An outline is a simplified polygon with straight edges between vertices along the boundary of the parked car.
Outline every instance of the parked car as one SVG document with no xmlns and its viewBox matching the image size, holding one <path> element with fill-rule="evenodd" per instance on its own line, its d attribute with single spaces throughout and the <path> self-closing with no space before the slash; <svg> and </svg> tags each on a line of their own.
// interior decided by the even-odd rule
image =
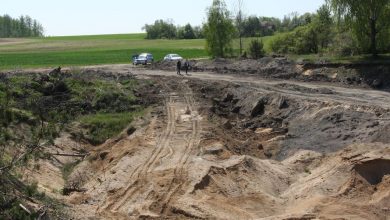
<svg viewBox="0 0 390 220">
<path fill-rule="evenodd" d="M 165 56 L 164 59 L 166 61 L 175 61 L 184 59 L 180 56 L 181 55 L 176 54 L 169 54 Z"/>
<path fill-rule="evenodd" d="M 141 64 L 145 65 L 149 63 L 153 63 L 154 59 L 152 54 L 148 53 L 142 53 L 137 56 L 139 57 L 137 57 L 133 60 L 133 64 L 136 65 Z"/>
<path fill-rule="evenodd" d="M 138 58 L 139 54 L 135 54 L 133 55 L 132 56 L 132 60 L 131 58 L 133 64 L 137 58 Z"/>
</svg>

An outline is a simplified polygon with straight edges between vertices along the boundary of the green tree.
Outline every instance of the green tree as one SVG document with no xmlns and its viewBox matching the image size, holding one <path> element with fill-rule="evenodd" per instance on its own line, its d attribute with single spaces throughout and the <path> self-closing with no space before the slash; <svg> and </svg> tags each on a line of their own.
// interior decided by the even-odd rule
<svg viewBox="0 0 390 220">
<path fill-rule="evenodd" d="M 43 29 L 42 25 L 38 23 L 39 22 L 35 20 L 28 16 L 20 16 L 20 18 L 16 19 L 11 18 L 9 15 L 3 15 L 5 16 L 0 16 L 0 38 L 15 37 L 39 37 L 43 36 Z"/>
<path fill-rule="evenodd" d="M 378 41 L 378 37 L 387 38 L 388 32 L 390 9 L 390 0 L 326 0 L 331 5 L 333 10 L 338 16 L 339 20 L 342 20 L 349 24 L 354 30 L 356 36 L 363 47 L 369 44 L 369 51 L 373 56 L 377 56 L 378 52 L 377 47 Z"/>
<path fill-rule="evenodd" d="M 331 16 L 331 12 L 328 6 L 326 5 L 322 5 L 317 11 L 317 13 L 314 18 L 313 20 L 312 27 L 317 35 L 318 45 L 318 46 L 322 48 L 322 49 L 327 48 L 331 40 L 331 34 L 333 25 L 333 21 Z"/>
<path fill-rule="evenodd" d="M 235 33 L 235 28 L 231 19 L 230 18 L 230 14 L 226 7 L 226 3 L 222 0 L 213 0 L 212 6 L 208 9 L 207 18 L 207 22 L 204 26 L 204 31 L 206 39 L 206 48 L 209 54 L 215 57 L 225 57 L 227 53 L 232 53 L 232 41 L 234 37 Z"/>
<path fill-rule="evenodd" d="M 237 30 L 239 36 L 240 56 L 242 55 L 243 45 L 243 39 L 242 41 L 243 35 L 243 26 L 244 22 L 243 5 L 243 0 L 237 0 L 237 11 L 235 19 L 235 22 Z"/>
<path fill-rule="evenodd" d="M 156 20 L 154 24 L 150 25 L 146 24 L 143 28 L 147 33 L 147 39 L 161 39 L 163 38 L 168 39 L 172 39 L 176 38 L 177 30 L 172 21 Z"/>
<path fill-rule="evenodd" d="M 195 39 L 196 37 L 193 29 L 191 25 L 189 24 L 188 24 L 184 26 L 184 30 L 183 37 L 185 39 Z"/>
<path fill-rule="evenodd" d="M 200 26 L 197 26 L 193 27 L 193 29 L 195 36 L 196 39 L 203 39 L 204 37 L 204 32 L 202 27 Z"/>
<path fill-rule="evenodd" d="M 243 29 L 243 35 L 246 37 L 255 37 L 260 35 L 261 28 L 260 23 L 260 21 L 258 17 L 254 16 L 249 16 L 244 20 Z"/>
<path fill-rule="evenodd" d="M 258 59 L 264 56 L 265 52 L 263 46 L 264 48 L 264 46 L 263 42 L 257 39 L 255 39 L 250 42 L 249 51 L 250 56 L 254 59 Z"/>
</svg>

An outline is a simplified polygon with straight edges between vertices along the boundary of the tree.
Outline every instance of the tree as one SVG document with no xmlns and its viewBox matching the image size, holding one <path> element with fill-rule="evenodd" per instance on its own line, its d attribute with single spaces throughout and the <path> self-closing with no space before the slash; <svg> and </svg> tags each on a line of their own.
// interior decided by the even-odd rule
<svg viewBox="0 0 390 220">
<path fill-rule="evenodd" d="M 166 21 L 159 19 L 161 20 L 156 20 L 154 24 L 150 25 L 146 24 L 143 28 L 147 33 L 147 39 L 161 39 L 163 38 L 168 39 L 172 39 L 176 38 L 177 30 L 172 21 Z"/>
<path fill-rule="evenodd" d="M 263 42 L 257 39 L 255 39 L 251 41 L 249 48 L 249 52 L 250 56 L 254 59 L 258 59 L 264 56 L 265 52 L 264 51 L 264 46 Z"/>
<path fill-rule="evenodd" d="M 331 36 L 333 21 L 331 16 L 331 12 L 328 6 L 326 5 L 322 5 L 317 11 L 317 16 L 316 14 L 314 18 L 312 24 L 314 30 L 317 34 L 318 38 L 318 46 L 322 48 L 326 48 L 329 44 L 331 40 Z"/>
<path fill-rule="evenodd" d="M 200 26 L 197 26 L 193 27 L 193 29 L 195 36 L 196 39 L 200 39 L 204 38 L 204 31 L 202 27 Z"/>
<path fill-rule="evenodd" d="M 213 0 L 212 6 L 208 9 L 207 18 L 207 22 L 204 26 L 204 31 L 206 39 L 206 48 L 209 54 L 215 57 L 224 57 L 228 53 L 232 53 L 232 41 L 235 33 L 235 29 L 232 21 L 230 18 L 230 14 L 226 7 L 226 3 L 222 0 Z"/>
<path fill-rule="evenodd" d="M 367 39 L 369 42 L 369 51 L 373 56 L 377 56 L 378 52 L 377 48 L 378 36 L 380 36 L 381 32 L 386 32 L 389 25 L 390 0 L 326 0 L 331 5 L 334 12 L 338 15 L 339 21 L 342 20 L 348 23 L 354 29 L 356 36 L 362 45 L 367 45 Z M 385 35 L 384 37 L 389 37 Z"/>
<path fill-rule="evenodd" d="M 244 17 L 242 9 L 243 9 L 243 0 L 237 0 L 237 11 L 236 15 L 235 20 L 236 25 L 239 36 L 240 55 L 240 56 L 242 55 L 243 43 L 242 39 L 243 35 L 243 28 Z"/>
<path fill-rule="evenodd" d="M 184 26 L 184 31 L 183 38 L 186 39 L 195 39 L 196 37 L 193 29 L 191 25 L 189 24 L 188 24 Z"/>
<path fill-rule="evenodd" d="M 5 16 L 0 16 L 0 38 L 15 37 L 39 37 L 43 36 L 43 28 L 41 24 L 37 21 L 28 16 L 20 16 L 20 18 L 16 19 L 11 18 L 9 15 L 3 15 Z"/>
<path fill-rule="evenodd" d="M 260 35 L 260 30 L 261 32 L 260 26 L 261 28 L 259 18 L 256 16 L 250 16 L 246 18 L 243 25 L 243 35 L 246 37 L 255 37 Z"/>
</svg>

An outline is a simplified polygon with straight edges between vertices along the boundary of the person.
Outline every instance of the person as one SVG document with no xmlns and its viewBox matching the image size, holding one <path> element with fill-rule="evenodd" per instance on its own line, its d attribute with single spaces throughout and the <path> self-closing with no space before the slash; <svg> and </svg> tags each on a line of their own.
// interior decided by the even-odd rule
<svg viewBox="0 0 390 220">
<path fill-rule="evenodd" d="M 181 60 L 178 60 L 177 65 L 177 74 L 180 75 L 181 75 Z"/>
<path fill-rule="evenodd" d="M 185 72 L 186 70 L 186 75 L 188 75 L 188 72 L 190 65 L 187 59 L 184 64 Z"/>
</svg>

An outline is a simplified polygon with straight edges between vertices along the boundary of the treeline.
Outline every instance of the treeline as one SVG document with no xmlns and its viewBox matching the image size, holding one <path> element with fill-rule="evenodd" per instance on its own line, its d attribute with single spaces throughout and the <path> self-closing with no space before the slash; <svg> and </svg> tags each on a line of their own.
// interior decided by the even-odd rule
<svg viewBox="0 0 390 220">
<path fill-rule="evenodd" d="M 208 21 L 201 26 L 192 27 L 189 23 L 185 27 L 175 26 L 172 21 L 157 20 L 153 25 L 145 24 L 144 29 L 147 34 L 147 39 L 186 39 L 205 38 L 207 44 L 206 48 L 213 57 L 231 55 L 233 54 L 232 42 L 233 38 L 240 38 L 240 46 L 239 55 L 244 55 L 243 38 L 254 37 L 274 36 L 268 48 L 274 53 L 281 54 L 324 54 L 340 56 L 347 56 L 370 53 L 374 56 L 380 53 L 390 53 L 390 0 L 374 0 L 370 1 L 360 0 L 326 0 L 326 4 L 322 5 L 315 13 L 306 13 L 302 15 L 291 13 L 282 19 L 271 17 L 246 16 L 240 7 L 238 13 L 234 15 L 227 8 L 224 0 L 213 0 L 212 6 L 207 11 Z M 242 3 L 244 0 L 236 0 Z"/>
<path fill-rule="evenodd" d="M 265 17 L 249 16 L 244 18 L 241 24 L 242 36 L 245 37 L 256 37 L 271 36 L 276 33 L 285 32 L 293 30 L 297 27 L 306 25 L 306 24 L 310 23 L 313 18 L 313 15 L 309 13 L 303 15 L 299 15 L 299 14 L 295 12 L 285 16 L 281 19 L 273 17 Z"/>
<path fill-rule="evenodd" d="M 193 27 L 189 24 L 186 25 L 182 27 L 183 26 L 175 26 L 172 21 L 168 20 L 167 21 L 161 20 L 156 20 L 155 23 L 150 25 L 146 24 L 143 28 L 143 30 L 145 30 L 147 34 L 146 38 L 149 39 L 197 39 L 204 38 L 203 31 L 201 27 L 199 26 L 195 26 Z"/>
<path fill-rule="evenodd" d="M 259 17 L 254 15 L 243 18 L 242 24 L 242 37 L 256 37 L 271 36 L 279 32 L 285 32 L 290 31 L 296 28 L 296 27 L 303 26 L 311 22 L 314 16 L 313 14 L 307 13 L 303 15 L 299 15 L 298 13 L 292 13 L 287 15 L 282 19 L 277 18 L 273 17 Z M 171 20 L 165 20 L 167 21 L 161 20 L 156 20 L 154 24 L 146 24 L 143 28 L 147 34 L 147 39 L 195 39 L 204 38 L 204 33 L 203 26 L 191 26 L 191 23 L 184 26 L 175 26 Z"/>
<path fill-rule="evenodd" d="M 386 53 L 390 52 L 390 0 L 376 0 L 371 2 L 361 1 L 333 0 L 329 0 L 327 4 L 320 7 L 315 14 L 306 14 L 306 23 L 295 28 L 290 32 L 278 34 L 272 41 L 270 47 L 273 52 L 281 54 L 326 54 L 340 56 L 349 56 L 370 53 L 375 56 L 379 53 Z M 375 16 L 370 15 L 375 14 Z"/>
<path fill-rule="evenodd" d="M 317 10 L 317 13 L 311 14 L 306 14 L 302 17 L 305 18 L 296 20 L 297 16 L 292 19 L 289 28 L 285 29 L 290 32 L 280 33 L 271 41 L 271 48 L 273 52 L 281 54 L 306 54 L 323 52 L 331 47 L 334 43 L 337 30 L 329 8 L 325 4 Z M 344 53 L 348 53 L 346 50 Z"/>
<path fill-rule="evenodd" d="M 8 15 L 3 15 L 5 16 L 0 16 L 0 38 L 6 38 L 13 37 L 17 38 L 22 37 L 42 37 L 44 33 L 43 26 L 36 20 L 28 16 L 21 16 L 18 18 L 13 18 Z"/>
</svg>

